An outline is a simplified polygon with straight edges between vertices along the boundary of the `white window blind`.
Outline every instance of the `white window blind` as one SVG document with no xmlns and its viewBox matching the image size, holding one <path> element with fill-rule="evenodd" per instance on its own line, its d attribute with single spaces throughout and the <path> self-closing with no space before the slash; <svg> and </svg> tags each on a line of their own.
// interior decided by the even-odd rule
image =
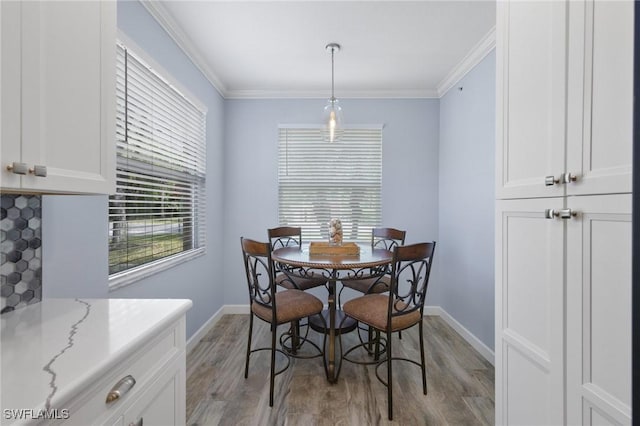
<svg viewBox="0 0 640 426">
<path fill-rule="evenodd" d="M 206 114 L 141 59 L 120 43 L 117 48 L 117 115 L 116 119 L 117 167 L 116 194 L 109 198 L 109 273 L 113 275 L 144 265 L 150 266 L 168 257 L 189 252 L 202 252 L 205 246 L 205 150 Z"/>
<path fill-rule="evenodd" d="M 381 225 L 382 139 L 382 129 L 346 129 L 339 142 L 331 143 L 323 141 L 320 128 L 296 128 L 282 127 L 279 131 L 279 168 L 278 173 L 279 195 L 279 221 L 281 225 L 301 226 L 303 240 L 316 240 L 328 238 L 328 223 L 331 218 L 341 219 L 345 241 L 369 241 L 372 228 Z"/>
</svg>

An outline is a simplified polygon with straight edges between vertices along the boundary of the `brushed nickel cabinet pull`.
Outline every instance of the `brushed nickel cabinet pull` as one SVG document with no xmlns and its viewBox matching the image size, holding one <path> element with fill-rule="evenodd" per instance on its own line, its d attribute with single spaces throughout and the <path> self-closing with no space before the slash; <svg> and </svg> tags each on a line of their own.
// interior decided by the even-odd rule
<svg viewBox="0 0 640 426">
<path fill-rule="evenodd" d="M 29 173 L 39 177 L 46 177 L 47 175 L 47 170 L 46 166 L 39 165 L 35 165 L 31 168 L 29 168 Z"/>
<path fill-rule="evenodd" d="M 558 211 L 560 219 L 570 219 L 576 216 L 577 214 L 577 212 L 569 208 L 565 209 L 562 209 Z"/>
<path fill-rule="evenodd" d="M 25 163 L 13 162 L 12 163 L 6 166 L 6 169 L 11 172 L 15 174 L 24 175 L 28 172 L 28 167 Z"/>
<path fill-rule="evenodd" d="M 568 172 L 569 173 L 564 173 L 562 176 L 562 183 L 567 184 L 572 182 L 576 182 L 578 178 L 578 176 Z"/>
<path fill-rule="evenodd" d="M 559 183 L 560 181 L 561 180 L 554 177 L 556 176 L 550 175 L 545 177 L 545 185 L 548 186 L 552 186 Z"/>
<path fill-rule="evenodd" d="M 136 383 L 135 379 L 130 375 L 128 375 L 117 382 L 107 395 L 106 402 L 108 404 L 116 401 L 130 390 Z"/>
<path fill-rule="evenodd" d="M 559 212 L 553 209 L 546 209 L 544 214 L 546 219 L 554 219 L 559 216 Z"/>
</svg>

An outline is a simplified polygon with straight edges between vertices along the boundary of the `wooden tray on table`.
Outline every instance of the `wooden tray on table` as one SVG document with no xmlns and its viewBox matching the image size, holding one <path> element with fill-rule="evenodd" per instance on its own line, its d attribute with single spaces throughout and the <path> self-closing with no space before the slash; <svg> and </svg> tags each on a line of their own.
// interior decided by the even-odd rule
<svg viewBox="0 0 640 426">
<path fill-rule="evenodd" d="M 340 245 L 334 245 L 327 242 L 322 242 L 314 241 L 309 244 L 309 254 L 312 255 L 339 256 L 355 256 L 359 255 L 360 251 L 359 247 L 356 243 L 352 242 L 347 242 Z"/>
</svg>

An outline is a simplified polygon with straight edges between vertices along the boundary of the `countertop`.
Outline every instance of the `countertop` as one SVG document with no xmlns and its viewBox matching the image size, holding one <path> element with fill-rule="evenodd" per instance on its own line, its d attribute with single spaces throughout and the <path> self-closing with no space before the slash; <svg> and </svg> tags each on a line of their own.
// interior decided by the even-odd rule
<svg viewBox="0 0 640 426">
<path fill-rule="evenodd" d="M 182 316 L 192 305 L 191 300 L 175 299 L 46 299 L 41 302 L 0 316 L 1 369 L 0 374 L 1 385 L 0 400 L 2 424 L 7 420 L 6 410 L 16 409 L 37 410 L 61 410 L 74 394 L 81 391 L 131 353 L 141 347 L 143 342 Z"/>
</svg>

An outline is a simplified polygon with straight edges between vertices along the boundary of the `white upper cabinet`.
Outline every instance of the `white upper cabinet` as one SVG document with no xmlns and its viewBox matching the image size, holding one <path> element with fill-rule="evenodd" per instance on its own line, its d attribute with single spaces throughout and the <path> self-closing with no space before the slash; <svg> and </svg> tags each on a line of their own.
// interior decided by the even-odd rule
<svg viewBox="0 0 640 426">
<path fill-rule="evenodd" d="M 498 62 L 496 67 L 497 79 L 496 115 L 498 119 L 496 161 L 496 195 L 497 199 L 564 196 L 564 186 L 557 182 L 564 170 L 565 157 L 566 63 L 566 4 L 562 2 L 497 2 L 497 42 Z M 545 184 L 547 175 L 550 180 Z"/>
<path fill-rule="evenodd" d="M 568 115 L 567 172 L 577 177 L 576 181 L 567 184 L 567 195 L 574 195 L 631 192 L 632 170 L 633 56 L 634 2 L 630 1 L 569 2 L 570 12 L 568 93 Z"/>
<path fill-rule="evenodd" d="M 114 191 L 115 173 L 115 64 L 116 2 L 109 1 L 91 2 L 36 1 L 32 2 L 3 2 L 0 6 L 1 32 L 0 36 L 2 61 L 0 91 L 2 95 L 0 129 L 1 133 L 0 188 L 4 191 L 52 193 L 110 193 Z"/>
<path fill-rule="evenodd" d="M 497 48 L 499 52 L 497 68 L 497 160 L 496 193 L 498 199 L 620 193 L 631 192 L 633 61 L 633 1 L 588 1 L 522 2 L 498 2 Z"/>
</svg>

